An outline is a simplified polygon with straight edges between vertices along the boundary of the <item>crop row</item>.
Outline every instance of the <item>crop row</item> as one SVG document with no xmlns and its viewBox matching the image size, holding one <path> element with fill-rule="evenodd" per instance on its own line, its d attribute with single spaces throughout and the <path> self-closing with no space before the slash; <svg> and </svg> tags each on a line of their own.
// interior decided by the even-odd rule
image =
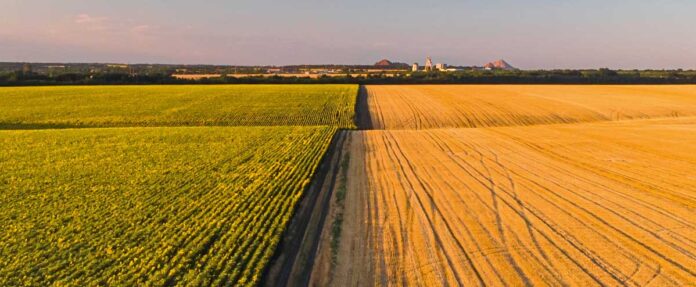
<svg viewBox="0 0 696 287">
<path fill-rule="evenodd" d="M 61 285 L 80 286 L 103 285 L 180 285 L 195 286 L 255 284 L 278 243 L 285 226 L 335 132 L 333 127 L 174 127 L 168 128 L 138 128 L 0 131 L 0 223 L 0 286 L 32 285 L 36 286 Z"/>
<path fill-rule="evenodd" d="M 89 86 L 0 88 L 0 107 L 9 107 L 0 109 L 0 129 L 19 129 L 69 127 L 118 127 L 141 126 L 228 126 L 325 125 L 346 128 L 353 128 L 354 108 L 358 86 L 354 85 L 206 85 L 188 86 L 184 85 L 156 86 Z"/>
</svg>

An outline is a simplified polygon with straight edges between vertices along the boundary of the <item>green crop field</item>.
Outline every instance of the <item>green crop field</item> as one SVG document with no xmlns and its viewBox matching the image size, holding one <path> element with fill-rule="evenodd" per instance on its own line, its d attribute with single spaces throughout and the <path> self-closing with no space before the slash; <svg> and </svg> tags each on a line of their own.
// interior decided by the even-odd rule
<svg viewBox="0 0 696 287">
<path fill-rule="evenodd" d="M 358 87 L 354 85 L 173 85 L 169 86 L 85 86 L 0 88 L 0 278 L 0 286 L 247 286 L 257 284 L 277 248 L 297 203 L 310 183 L 337 129 L 354 127 L 354 111 Z"/>
<path fill-rule="evenodd" d="M 33 286 L 66 285 L 73 286 L 206 285 L 219 284 L 250 285 L 258 282 L 261 273 L 272 254 L 299 198 L 327 148 L 335 131 L 334 127 L 135 127 L 0 131 L 0 255 L 0 286 Z"/>
<path fill-rule="evenodd" d="M 290 125 L 328 125 L 346 128 L 353 128 L 354 109 L 358 85 L 170 85 L 166 86 L 76 86 L 54 87 L 11 87 L 0 88 L 0 129 L 11 129 L 83 127 L 165 126 Z"/>
</svg>

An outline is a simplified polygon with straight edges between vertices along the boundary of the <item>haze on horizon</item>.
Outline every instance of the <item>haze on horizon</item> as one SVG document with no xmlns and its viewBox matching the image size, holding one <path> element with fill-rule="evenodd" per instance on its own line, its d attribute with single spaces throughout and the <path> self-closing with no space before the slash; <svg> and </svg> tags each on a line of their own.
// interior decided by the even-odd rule
<svg viewBox="0 0 696 287">
<path fill-rule="evenodd" d="M 173 0 L 138 1 L 134 0 L 114 1 L 0 0 L 0 61 L 55 62 L 96 62 L 253 65 L 320 64 L 371 64 L 385 57 L 393 61 L 422 63 L 429 54 L 437 62 L 459 65 L 479 65 L 502 57 L 515 66 L 526 69 L 579 68 L 617 68 L 696 69 L 696 38 L 691 30 L 696 26 L 696 0 L 641 1 L 618 0 L 556 1 L 552 0 L 442 1 L 384 0 L 327 1 L 311 0 L 284 1 L 248 0 L 233 1 L 213 0 L 204 2 Z"/>
</svg>

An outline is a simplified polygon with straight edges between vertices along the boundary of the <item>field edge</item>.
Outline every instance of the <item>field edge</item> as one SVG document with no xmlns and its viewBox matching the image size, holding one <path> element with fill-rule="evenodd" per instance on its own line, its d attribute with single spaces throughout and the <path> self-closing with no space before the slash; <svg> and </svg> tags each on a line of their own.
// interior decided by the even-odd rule
<svg viewBox="0 0 696 287">
<path fill-rule="evenodd" d="M 297 203 L 290 221 L 286 226 L 280 241 L 277 245 L 272 259 L 266 266 L 258 286 L 307 286 L 314 262 L 313 258 L 319 245 L 323 223 L 329 210 L 331 196 L 333 188 L 324 188 L 324 184 L 333 184 L 333 180 L 325 180 L 330 176 L 335 177 L 338 170 L 337 165 L 342 153 L 342 148 L 347 132 L 343 130 L 337 130 L 334 135 L 312 177 L 308 186 Z"/>
</svg>

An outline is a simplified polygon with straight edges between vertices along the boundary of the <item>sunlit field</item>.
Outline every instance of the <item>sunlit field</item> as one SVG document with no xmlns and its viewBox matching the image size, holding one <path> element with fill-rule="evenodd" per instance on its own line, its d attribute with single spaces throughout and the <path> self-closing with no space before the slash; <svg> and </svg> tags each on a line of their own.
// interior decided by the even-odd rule
<svg viewBox="0 0 696 287">
<path fill-rule="evenodd" d="M 90 127 L 139 126 L 186 126 L 273 125 L 329 125 L 348 128 L 353 126 L 353 113 L 358 85 L 198 85 L 194 86 L 178 85 L 161 86 L 88 86 L 0 88 L 0 106 L 7 107 L 0 109 L 0 128 Z"/>
</svg>

